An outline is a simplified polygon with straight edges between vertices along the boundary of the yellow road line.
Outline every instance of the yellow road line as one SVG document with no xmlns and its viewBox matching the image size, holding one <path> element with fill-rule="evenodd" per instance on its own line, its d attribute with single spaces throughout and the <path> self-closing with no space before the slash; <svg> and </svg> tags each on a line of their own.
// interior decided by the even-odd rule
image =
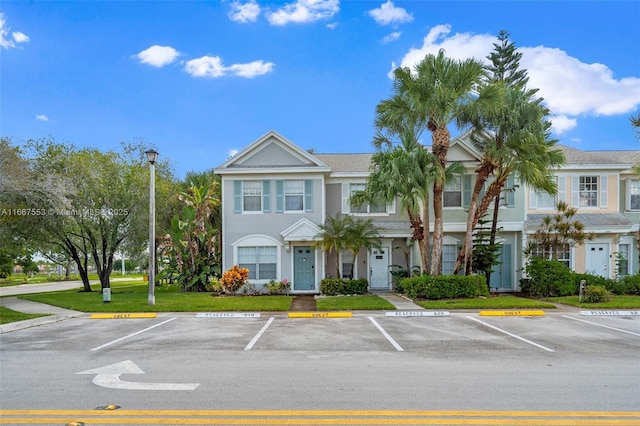
<svg viewBox="0 0 640 426">
<path fill-rule="evenodd" d="M 97 313 L 90 316 L 91 319 L 119 319 L 140 318 L 156 318 L 158 313 Z"/>
<path fill-rule="evenodd" d="M 352 312 L 290 312 L 288 315 L 289 318 L 340 318 L 351 317 L 353 316 Z"/>
<path fill-rule="evenodd" d="M 481 316 L 545 316 L 545 312 L 541 310 L 501 310 L 499 311 L 480 311 L 479 314 Z"/>
<path fill-rule="evenodd" d="M 93 425 L 110 424 L 145 425 L 150 424 L 173 425 L 292 425 L 387 425 L 423 424 L 428 425 L 527 425 L 578 426 L 601 425 L 632 426 L 640 425 L 640 419 L 619 419 L 543 418 L 475 418 L 471 417 L 461 418 L 415 418 L 411 417 L 391 418 L 352 418 L 348 417 L 338 418 L 228 418 L 180 418 L 172 417 L 138 418 L 124 417 L 102 418 L 81 417 L 72 419 L 60 417 L 44 418 L 12 418 L 0 419 L 0 424 L 89 424 Z"/>
</svg>

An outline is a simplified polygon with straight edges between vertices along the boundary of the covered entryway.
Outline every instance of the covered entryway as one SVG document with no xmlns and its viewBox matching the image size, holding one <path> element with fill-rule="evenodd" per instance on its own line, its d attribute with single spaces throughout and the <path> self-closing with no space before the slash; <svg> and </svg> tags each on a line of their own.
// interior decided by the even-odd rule
<svg viewBox="0 0 640 426">
<path fill-rule="evenodd" d="M 586 272 L 608 278 L 610 277 L 609 264 L 610 266 L 609 244 L 605 243 L 588 243 L 586 249 Z"/>
<path fill-rule="evenodd" d="M 293 246 L 294 256 L 293 255 L 294 264 L 294 270 L 293 291 L 316 291 L 315 278 L 315 250 L 310 246 Z"/>
<path fill-rule="evenodd" d="M 387 291 L 391 289 L 391 276 L 389 266 L 389 247 L 384 246 L 378 249 L 375 248 L 371 249 L 369 256 L 369 288 L 374 291 Z"/>
</svg>

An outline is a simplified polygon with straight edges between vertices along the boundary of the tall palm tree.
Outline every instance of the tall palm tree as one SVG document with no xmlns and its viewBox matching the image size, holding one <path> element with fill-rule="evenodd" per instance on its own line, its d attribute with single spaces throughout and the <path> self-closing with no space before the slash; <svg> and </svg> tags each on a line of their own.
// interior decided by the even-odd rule
<svg viewBox="0 0 640 426">
<path fill-rule="evenodd" d="M 407 68 L 399 68 L 394 71 L 394 85 L 392 98 L 382 101 L 377 107 L 376 126 L 390 129 L 398 133 L 398 129 L 404 126 L 413 125 L 421 129 L 427 128 L 432 134 L 432 154 L 437 158 L 435 178 L 433 184 L 434 228 L 431 273 L 435 275 L 441 274 L 442 260 L 443 219 L 442 214 L 446 164 L 451 136 L 447 126 L 455 121 L 460 127 L 465 124 L 458 118 L 462 107 L 469 104 L 491 101 L 475 91 L 484 72 L 481 63 L 473 59 L 458 61 L 445 56 L 444 50 L 440 50 L 438 55 L 428 55 L 411 70 Z"/>
<path fill-rule="evenodd" d="M 421 272 L 430 271 L 430 261 L 428 255 L 430 251 L 429 234 L 429 191 L 433 182 L 434 158 L 418 141 L 415 129 L 405 128 L 400 137 L 399 143 L 395 145 L 389 137 L 379 131 L 372 144 L 379 150 L 371 156 L 370 174 L 364 191 L 359 191 L 351 197 L 350 202 L 357 206 L 365 202 L 374 203 L 379 201 L 390 203 L 397 199 L 400 204 L 400 208 L 407 211 L 411 228 L 413 229 L 412 240 L 417 241 L 421 256 Z"/>
<path fill-rule="evenodd" d="M 469 113 L 464 117 L 475 124 L 472 138 L 483 155 L 476 172 L 477 176 L 471 198 L 464 242 L 454 272 L 463 264 L 467 275 L 471 273 L 472 241 L 473 230 L 490 205 L 494 200 L 498 201 L 509 176 L 518 176 L 520 181 L 536 189 L 541 189 L 552 194 L 557 192 L 552 170 L 565 162 L 563 152 L 554 146 L 558 142 L 550 137 L 550 110 L 542 104 L 542 99 L 536 97 L 536 91 L 507 86 L 499 82 L 492 84 L 499 92 L 499 107 Z M 495 177 L 480 200 L 479 195 L 491 175 Z M 494 215 L 497 215 L 499 203 L 494 203 Z"/>
</svg>

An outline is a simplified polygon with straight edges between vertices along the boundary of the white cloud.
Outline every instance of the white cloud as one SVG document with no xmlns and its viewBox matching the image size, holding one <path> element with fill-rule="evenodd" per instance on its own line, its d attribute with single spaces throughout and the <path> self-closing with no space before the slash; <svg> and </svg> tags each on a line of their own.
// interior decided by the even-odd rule
<svg viewBox="0 0 640 426">
<path fill-rule="evenodd" d="M 330 23 L 326 25 L 327 27 L 328 28 L 333 30 L 333 29 L 337 28 L 338 24 L 337 22 L 332 22 L 334 23 Z"/>
<path fill-rule="evenodd" d="M 180 52 L 173 48 L 168 46 L 164 46 L 154 45 L 145 50 L 142 51 L 135 56 L 140 60 L 140 62 L 156 67 L 162 67 L 175 61 L 178 56 L 180 56 Z"/>
<path fill-rule="evenodd" d="M 228 15 L 231 20 L 235 22 L 244 23 L 255 22 L 260 13 L 260 6 L 253 0 L 248 2 L 243 4 L 238 1 L 234 1 L 231 5 L 231 10 Z"/>
<path fill-rule="evenodd" d="M 30 40 L 30 38 L 28 36 L 21 32 L 13 32 L 12 34 L 13 38 L 16 43 L 22 43 L 29 42 Z"/>
<path fill-rule="evenodd" d="M 267 13 L 267 18 L 270 24 L 280 26 L 292 23 L 305 23 L 314 22 L 323 19 L 327 19 L 333 17 L 339 10 L 339 0 L 297 0 L 293 3 L 287 4 L 274 12 Z"/>
<path fill-rule="evenodd" d="M 402 33 L 400 32 L 393 32 L 383 38 L 382 43 L 385 44 L 386 44 L 399 39 Z"/>
<path fill-rule="evenodd" d="M 570 118 L 565 115 L 558 115 L 551 118 L 552 124 L 552 128 L 553 132 L 559 135 L 564 133 L 576 127 L 577 125 L 577 119 L 573 118 Z"/>
<path fill-rule="evenodd" d="M 263 75 L 272 71 L 274 66 L 273 62 L 265 62 L 261 60 L 243 64 L 234 64 L 230 66 L 224 66 L 221 58 L 217 56 L 203 56 L 203 57 L 187 61 L 185 67 L 186 72 L 195 77 L 200 77 L 215 78 L 222 77 L 226 75 L 233 75 L 248 78 L 252 78 L 259 75 Z"/>
<path fill-rule="evenodd" d="M 239 153 L 239 150 L 235 148 L 232 148 L 229 152 L 228 158 L 229 156 L 229 158 L 233 157 Z"/>
<path fill-rule="evenodd" d="M 42 121 L 49 121 L 49 119 L 46 115 L 42 114 L 39 114 L 35 116 L 36 119 Z"/>
<path fill-rule="evenodd" d="M 413 21 L 413 16 L 403 8 L 394 6 L 391 0 L 386 1 L 388 2 L 382 4 L 379 9 L 373 9 L 369 11 L 369 14 L 378 24 L 382 25 L 399 24 Z"/>
<path fill-rule="evenodd" d="M 555 116 L 553 123 L 554 131 L 561 133 L 577 126 L 577 118 L 582 115 L 592 114 L 599 115 L 614 115 L 631 113 L 640 105 L 640 77 L 614 78 L 613 71 L 605 65 L 597 63 L 587 64 L 559 49 L 542 46 L 532 47 L 517 46 L 522 55 L 521 67 L 527 70 L 529 78 L 528 87 L 540 89 L 538 93 L 545 101 Z M 440 49 L 444 49 L 448 57 L 459 59 L 473 57 L 486 62 L 486 57 L 492 50 L 497 37 L 486 34 L 458 33 L 450 35 L 451 25 L 439 25 L 430 29 L 420 48 L 411 48 L 401 60 L 400 67 L 412 67 L 429 54 L 436 54 Z M 393 79 L 393 72 L 388 75 Z M 393 69 L 397 65 L 392 63 Z"/>
<path fill-rule="evenodd" d="M 16 47 L 16 43 L 23 43 L 31 41 L 28 36 L 21 32 L 12 32 L 12 38 L 8 38 L 9 32 L 9 27 L 5 25 L 6 21 L 4 15 L 4 13 L 0 13 L 0 47 L 7 49 L 11 47 Z"/>
</svg>

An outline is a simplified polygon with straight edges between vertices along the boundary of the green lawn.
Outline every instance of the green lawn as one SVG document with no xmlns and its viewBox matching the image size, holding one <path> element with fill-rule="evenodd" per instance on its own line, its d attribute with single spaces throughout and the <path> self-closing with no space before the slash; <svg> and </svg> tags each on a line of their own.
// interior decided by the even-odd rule
<svg viewBox="0 0 640 426">
<path fill-rule="evenodd" d="M 0 278 L 0 287 L 27 284 L 38 284 L 62 281 L 66 280 L 59 279 L 56 274 L 38 274 L 30 278 L 23 274 L 15 274 L 7 278 Z M 118 278 L 126 278 L 130 279 L 137 278 L 141 278 L 143 274 L 129 274 L 123 277 L 123 276 L 116 272 L 111 275 L 111 279 Z M 89 281 L 95 281 L 99 280 L 98 274 L 89 274 Z M 80 276 L 71 276 L 68 281 L 80 281 Z"/>
<path fill-rule="evenodd" d="M 378 296 L 372 295 L 364 295 L 360 296 L 338 296 L 317 298 L 316 303 L 318 310 L 324 311 L 341 310 L 393 310 L 396 308 L 392 304 Z"/>
<path fill-rule="evenodd" d="M 45 314 L 27 314 L 11 310 L 3 306 L 0 306 L 0 324 L 5 324 L 18 321 L 27 320 L 44 316 L 48 316 Z"/>
<path fill-rule="evenodd" d="M 111 303 L 103 303 L 103 297 L 97 284 L 93 286 L 95 291 L 91 293 L 85 293 L 75 290 L 19 296 L 20 298 L 39 302 L 83 312 L 198 312 L 221 311 L 287 311 L 292 301 L 292 296 L 227 296 L 213 297 L 211 293 L 195 293 L 181 292 L 177 286 L 160 286 L 155 289 L 155 305 L 148 305 L 148 286 L 137 281 L 132 282 L 113 282 L 111 288 Z"/>
<path fill-rule="evenodd" d="M 596 303 L 579 303 L 579 296 L 554 297 L 547 299 L 552 302 L 569 305 L 581 308 L 598 309 L 640 309 L 640 296 L 626 295 L 615 295 L 610 302 Z"/>
<path fill-rule="evenodd" d="M 500 296 L 483 298 L 465 299 L 435 300 L 419 300 L 413 302 L 427 309 L 531 309 L 554 309 L 556 305 L 535 300 L 508 295 L 509 296 Z"/>
</svg>

